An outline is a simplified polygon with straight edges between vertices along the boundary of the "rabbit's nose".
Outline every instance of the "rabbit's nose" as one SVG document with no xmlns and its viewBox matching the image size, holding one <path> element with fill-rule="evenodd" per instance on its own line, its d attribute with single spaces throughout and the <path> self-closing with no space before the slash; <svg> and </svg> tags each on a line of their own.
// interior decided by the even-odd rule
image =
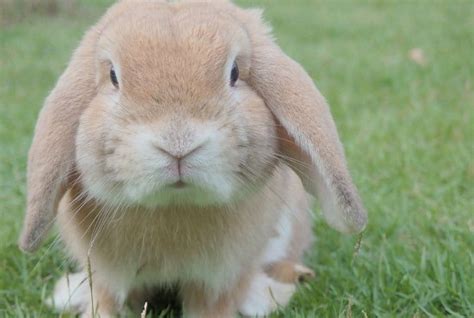
<svg viewBox="0 0 474 318">
<path fill-rule="evenodd" d="M 165 147 L 161 145 L 155 143 L 154 146 L 158 151 L 167 156 L 177 160 L 178 162 L 183 159 L 197 152 L 201 149 L 203 148 L 204 144 L 202 144 L 183 150 L 176 150 L 168 149 Z"/>
<path fill-rule="evenodd" d="M 183 159 L 188 158 L 199 151 L 203 148 L 204 144 L 202 144 L 188 148 L 184 150 L 173 150 L 164 147 L 160 145 L 154 144 L 154 146 L 161 154 L 166 156 L 172 159 L 175 163 L 170 166 L 172 166 L 171 171 L 174 171 L 178 180 L 173 187 L 180 188 L 186 185 L 182 180 L 182 179 L 186 173 L 185 169 L 185 164 L 183 163 Z"/>
</svg>

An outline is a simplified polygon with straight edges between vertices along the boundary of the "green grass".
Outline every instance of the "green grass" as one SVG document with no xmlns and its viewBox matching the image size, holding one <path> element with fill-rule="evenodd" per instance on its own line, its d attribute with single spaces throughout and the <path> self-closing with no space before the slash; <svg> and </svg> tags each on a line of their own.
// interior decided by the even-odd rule
<svg viewBox="0 0 474 318">
<path fill-rule="evenodd" d="M 318 219 L 314 226 L 318 239 L 307 262 L 318 272 L 315 281 L 303 286 L 289 307 L 275 316 L 280 317 L 408 317 L 474 317 L 474 3 L 470 1 L 435 1 L 401 2 L 373 1 L 361 3 L 345 1 L 267 1 L 259 2 L 274 26 L 276 37 L 287 53 L 303 64 L 329 101 L 344 144 L 350 167 L 370 215 L 370 222 L 357 255 L 353 256 L 357 238 L 339 235 Z M 84 31 L 102 13 L 107 1 L 86 1 L 78 13 L 47 17 L 37 16 L 0 28 L 0 317 L 44 317 L 55 316 L 41 302 L 51 291 L 54 282 L 70 265 L 59 247 L 47 244 L 35 255 L 23 255 L 15 245 L 23 216 L 25 191 L 25 160 L 37 113 Z M 408 53 L 413 48 L 421 48 L 426 56 L 426 66 L 410 61 Z M 253 1 L 247 0 L 240 2 L 249 6 Z"/>
</svg>

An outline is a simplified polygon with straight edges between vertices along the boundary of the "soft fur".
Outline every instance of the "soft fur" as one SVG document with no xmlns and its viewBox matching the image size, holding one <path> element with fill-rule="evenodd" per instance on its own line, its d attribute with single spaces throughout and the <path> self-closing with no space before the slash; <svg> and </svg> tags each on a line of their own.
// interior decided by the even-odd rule
<svg viewBox="0 0 474 318">
<path fill-rule="evenodd" d="M 95 305 L 90 304 L 80 283 L 78 297 L 63 278 L 51 301 L 59 309 L 79 310 L 86 317 L 95 307 L 103 317 L 117 314 L 131 294 L 141 294 L 144 302 L 149 295 L 139 291 L 155 286 L 178 285 L 187 317 L 232 317 L 238 311 L 245 315 L 266 315 L 288 302 L 299 279 L 311 276 L 312 272 L 299 263 L 311 240 L 308 192 L 318 197 L 329 224 L 343 232 L 359 232 L 366 226 L 366 214 L 347 170 L 343 151 L 327 104 L 301 66 L 286 56 L 274 42 L 258 10 L 243 10 L 226 1 L 184 1 L 177 3 L 123 0 L 112 7 L 86 35 L 41 112 L 30 152 L 28 171 L 28 206 L 20 247 L 28 252 L 38 247 L 56 216 L 62 236 L 72 254 L 86 270 L 91 268 Z M 229 77 L 234 62 L 238 65 L 241 75 L 234 88 L 229 85 Z M 115 70 L 119 83 L 118 89 L 110 81 L 110 68 Z M 70 298 L 71 307 L 63 300 Z"/>
</svg>

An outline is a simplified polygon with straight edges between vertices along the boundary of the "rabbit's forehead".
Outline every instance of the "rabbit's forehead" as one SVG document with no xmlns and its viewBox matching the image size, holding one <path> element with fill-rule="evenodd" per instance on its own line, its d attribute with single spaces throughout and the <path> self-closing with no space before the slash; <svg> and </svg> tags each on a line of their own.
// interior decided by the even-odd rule
<svg viewBox="0 0 474 318">
<path fill-rule="evenodd" d="M 223 83 L 224 73 L 228 71 L 237 55 L 247 56 L 250 49 L 249 41 L 247 35 L 241 27 L 235 26 L 229 17 L 210 10 L 185 11 L 179 12 L 158 10 L 154 12 L 138 12 L 129 17 L 125 16 L 115 22 L 111 28 L 103 33 L 99 46 L 106 50 L 111 58 L 111 62 L 119 68 L 124 90 L 130 92 L 139 92 L 144 96 L 165 91 L 173 96 L 172 88 L 181 94 L 186 89 L 188 95 L 215 91 Z"/>
<path fill-rule="evenodd" d="M 230 15 L 215 10 L 209 6 L 185 6 L 177 10 L 172 10 L 173 7 L 157 6 L 154 10 L 141 8 L 119 17 L 104 30 L 99 45 L 113 55 L 117 62 L 135 64 L 144 66 L 151 63 L 164 66 L 172 64 L 175 60 L 182 62 L 183 57 L 186 61 L 193 61 L 192 65 L 224 63 L 236 47 L 243 48 L 248 47 L 248 38 L 246 33 L 243 29 Z"/>
</svg>

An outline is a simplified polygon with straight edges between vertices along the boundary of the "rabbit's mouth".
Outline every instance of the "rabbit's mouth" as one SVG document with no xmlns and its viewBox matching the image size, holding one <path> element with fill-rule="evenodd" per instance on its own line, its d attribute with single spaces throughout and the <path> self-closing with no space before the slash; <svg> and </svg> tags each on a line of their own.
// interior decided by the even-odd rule
<svg viewBox="0 0 474 318">
<path fill-rule="evenodd" d="M 126 190 L 127 197 L 139 205 L 151 208 L 175 206 L 200 206 L 223 205 L 227 204 L 235 198 L 233 192 L 219 192 L 211 187 L 206 187 L 189 182 L 180 180 L 176 182 L 162 187 L 158 189 L 152 189 L 147 193 L 140 193 Z"/>
<path fill-rule="evenodd" d="M 175 189 L 182 189 L 188 186 L 189 185 L 185 182 L 181 180 L 178 180 L 178 181 L 168 186 Z"/>
</svg>

